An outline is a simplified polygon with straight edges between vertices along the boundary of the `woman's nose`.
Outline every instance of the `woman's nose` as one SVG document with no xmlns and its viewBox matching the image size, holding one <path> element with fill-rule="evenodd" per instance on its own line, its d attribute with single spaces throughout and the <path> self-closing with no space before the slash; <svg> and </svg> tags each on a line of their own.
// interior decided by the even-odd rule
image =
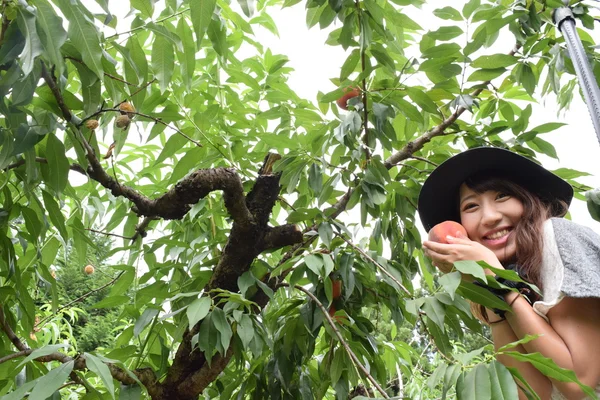
<svg viewBox="0 0 600 400">
<path fill-rule="evenodd" d="M 486 206 L 488 207 L 483 207 L 482 220 L 483 225 L 492 226 L 499 222 L 502 218 L 502 215 L 496 207 L 490 206 Z"/>
</svg>

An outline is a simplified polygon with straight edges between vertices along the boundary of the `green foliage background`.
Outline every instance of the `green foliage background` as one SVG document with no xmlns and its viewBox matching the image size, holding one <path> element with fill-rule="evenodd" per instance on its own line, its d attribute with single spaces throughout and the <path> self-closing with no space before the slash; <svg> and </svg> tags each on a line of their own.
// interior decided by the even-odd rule
<svg viewBox="0 0 600 400">
<path fill-rule="evenodd" d="M 464 148 L 486 145 L 507 148 L 532 158 L 543 154 L 557 159 L 557 150 L 543 135 L 564 125 L 551 120 L 539 126 L 529 126 L 533 103 L 553 92 L 563 109 L 579 91 L 562 36 L 552 24 L 551 12 L 563 2 L 555 0 L 474 0 L 452 3 L 433 12 L 443 25 L 430 30 L 431 15 L 413 21 L 405 12 L 407 7 L 420 7 L 426 0 L 309 0 L 304 3 L 306 25 L 331 30 L 326 45 L 342 47 L 349 55 L 332 81 L 339 89 L 310 100 L 299 98 L 287 82 L 293 71 L 285 54 L 273 54 L 254 34 L 259 26 L 277 35 L 278 22 L 269 15 L 272 8 L 297 4 L 300 0 L 176 1 L 130 0 L 130 28 L 117 32 L 114 10 L 126 4 L 99 0 L 93 5 L 76 0 L 2 0 L 0 48 L 0 286 L 0 393 L 3 399 L 89 398 L 340 399 L 366 394 L 415 398 L 516 398 L 516 382 L 527 387 L 518 374 L 499 364 L 465 298 L 490 305 L 493 299 L 460 282 L 458 271 L 441 278 L 423 257 L 415 207 L 421 185 L 433 167 Z M 147 212 L 142 198 L 157 199 L 195 171 L 225 167 L 240 179 L 244 193 L 259 185 L 259 170 L 268 152 L 283 156 L 273 167 L 282 188 L 268 220 L 273 227 L 294 223 L 302 233 L 302 244 L 297 240 L 260 250 L 250 266 L 223 263 L 241 242 L 227 244 L 242 220 L 218 189 L 205 191 L 176 217 Z M 593 8 L 581 1 L 570 2 L 595 75 L 600 75 L 600 65 L 590 30 L 594 28 Z M 539 355 L 520 355 L 557 380 L 576 380 L 575 376 Z M 578 200 L 587 188 L 575 180 L 588 174 L 565 167 L 555 171 L 574 185 Z M 135 107 L 128 129 L 116 128 L 115 121 L 124 100 Z M 349 101 L 349 111 L 342 111 L 334 104 L 348 86 L 359 87 L 362 95 Z M 332 298 L 332 279 L 344 282 L 341 298 Z M 478 276 L 482 267 L 468 262 L 460 270 Z M 84 277 L 80 268 L 91 262 L 99 273 Z M 108 233 L 114 241 L 101 240 L 92 230 Z M 96 119 L 100 126 L 91 131 L 86 123 Z M 226 272 L 228 281 L 211 287 Z M 190 354 L 177 353 L 189 345 Z"/>
</svg>

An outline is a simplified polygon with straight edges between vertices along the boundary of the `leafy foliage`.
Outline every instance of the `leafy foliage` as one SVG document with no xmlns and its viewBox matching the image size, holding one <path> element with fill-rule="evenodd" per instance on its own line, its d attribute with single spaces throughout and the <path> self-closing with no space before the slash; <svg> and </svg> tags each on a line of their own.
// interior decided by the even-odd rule
<svg viewBox="0 0 600 400">
<path fill-rule="evenodd" d="M 347 50 L 334 91 L 320 93 L 315 103 L 299 97 L 289 85 L 289 58 L 262 46 L 256 32 L 263 28 L 276 35 L 278 26 L 270 13 L 274 6 L 292 6 L 300 1 L 130 1 L 131 14 L 121 21 L 114 13 L 122 5 L 60 0 L 3 0 L 0 39 L 0 298 L 0 394 L 5 399 L 57 397 L 185 399 L 204 398 L 338 398 L 363 395 L 420 397 L 515 398 L 516 384 L 527 387 L 518 373 L 497 363 L 465 298 L 484 303 L 495 300 L 451 274 L 440 277 L 423 256 L 415 207 L 422 182 L 435 165 L 464 148 L 485 145 L 507 148 L 533 158 L 540 154 L 557 158 L 558 152 L 542 135 L 562 126 L 554 121 L 530 128 L 531 103 L 551 93 L 567 109 L 577 83 L 563 40 L 551 21 L 552 9 L 563 4 L 554 0 L 471 0 L 433 10 L 439 26 L 427 32 L 431 15 L 413 21 L 408 10 L 425 5 L 425 0 L 306 0 L 306 24 L 330 30 L 327 44 Z M 72 274 L 53 276 L 56 265 L 80 270 L 97 256 L 93 230 L 118 237 L 95 263 L 110 280 L 86 285 Z M 77 328 L 77 310 L 89 309 L 115 321 L 103 349 L 80 338 L 99 336 Z M 577 379 L 540 356 L 505 353 L 524 358 L 557 379 Z M 575 1 L 574 12 L 584 28 L 593 29 L 593 18 L 585 4 Z M 592 36 L 580 30 L 596 75 L 600 72 Z M 333 105 L 352 86 L 360 95 L 347 100 L 347 113 Z M 585 173 L 563 168 L 555 172 L 585 190 L 575 179 Z M 86 301 L 63 314 L 66 299 L 85 296 Z M 474 263 L 459 267 L 476 276 L 480 267 Z M 595 194 L 588 196 L 597 215 Z M 89 325 L 108 330 L 108 323 Z"/>
</svg>

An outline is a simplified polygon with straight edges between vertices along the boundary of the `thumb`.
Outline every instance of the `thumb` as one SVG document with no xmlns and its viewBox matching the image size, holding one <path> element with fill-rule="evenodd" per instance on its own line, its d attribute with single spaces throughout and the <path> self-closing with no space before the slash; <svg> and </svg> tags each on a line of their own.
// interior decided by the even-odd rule
<svg viewBox="0 0 600 400">
<path fill-rule="evenodd" d="M 468 239 L 468 237 L 465 233 L 461 231 L 457 231 L 455 235 L 456 238 L 463 239 Z"/>
</svg>

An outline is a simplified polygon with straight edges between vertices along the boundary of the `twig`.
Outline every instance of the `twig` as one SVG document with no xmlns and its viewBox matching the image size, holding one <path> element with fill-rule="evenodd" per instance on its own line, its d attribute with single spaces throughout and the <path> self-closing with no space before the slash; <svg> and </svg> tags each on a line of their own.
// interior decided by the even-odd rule
<svg viewBox="0 0 600 400">
<path fill-rule="evenodd" d="M 131 239 L 132 242 L 135 242 L 138 237 L 142 237 L 143 238 L 147 236 L 146 230 L 148 227 L 151 221 L 158 220 L 158 218 L 152 217 L 145 217 L 140 224 L 138 224 L 135 228 L 136 233 L 135 233 Z"/>
<path fill-rule="evenodd" d="M 429 330 L 423 319 L 421 314 L 418 315 L 419 319 L 421 322 L 424 329 L 428 336 L 430 341 L 431 341 L 437 350 L 440 355 L 449 362 L 451 363 L 454 361 L 445 355 L 437 345 L 435 342 L 434 336 L 433 335 Z"/>
<path fill-rule="evenodd" d="M 55 312 L 48 316 L 40 320 L 34 327 L 36 328 L 42 325 L 61 311 L 71 306 L 76 303 L 81 301 L 93 294 L 111 285 L 123 275 L 126 271 L 121 271 L 117 276 L 110 281 L 98 288 L 92 290 L 73 300 L 65 305 L 58 308 Z"/>
<path fill-rule="evenodd" d="M 156 123 L 159 123 L 175 131 L 197 146 L 200 147 L 204 147 L 199 142 L 193 139 L 184 133 L 176 127 L 169 124 L 165 122 L 160 118 L 155 117 L 142 113 L 135 111 L 131 111 L 127 114 L 139 115 L 138 116 L 152 120 Z M 93 114 L 82 121 L 89 119 L 106 112 L 121 112 L 120 108 L 103 108 Z"/>
<path fill-rule="evenodd" d="M 116 33 L 105 38 L 106 40 L 126 34 L 128 34 L 134 32 L 138 30 L 145 29 L 148 24 L 148 23 L 145 24 L 140 26 L 132 29 L 131 30 L 119 33 Z M 165 21 L 175 17 L 190 10 L 190 8 L 187 8 L 183 10 L 166 17 L 163 18 L 156 21 L 150 21 L 157 24 Z"/>
<path fill-rule="evenodd" d="M 16 348 L 21 351 L 29 350 L 28 348 L 17 336 L 12 329 L 8 324 L 6 320 L 3 308 L 5 306 L 2 304 L 0 304 L 0 323 L 2 330 L 6 333 L 8 337 Z"/>
<path fill-rule="evenodd" d="M 423 157 L 415 156 L 416 155 L 411 155 L 410 159 L 411 158 L 428 163 L 436 167 L 440 164 L 438 164 L 433 162 Z"/>
<path fill-rule="evenodd" d="M 381 394 L 384 398 L 389 399 L 389 397 L 385 391 L 377 382 L 362 364 L 346 342 L 337 328 L 328 311 L 318 299 L 309 291 L 301 286 L 295 285 L 294 288 L 303 292 L 313 300 L 323 313 L 325 318 L 336 335 L 338 339 L 356 366 L 361 370 L 366 377 Z M 277 286 L 286 287 L 290 287 L 289 283 L 282 282 Z"/>
<path fill-rule="evenodd" d="M 8 166 L 4 168 L 4 171 L 20 167 L 26 163 L 26 159 L 21 159 L 16 162 L 8 165 Z M 86 171 L 78 164 L 72 163 L 69 168 L 70 170 L 78 172 L 84 175 L 87 175 Z M 48 163 L 48 160 L 44 158 L 38 157 L 36 157 L 35 160 L 36 162 L 46 164 Z"/>
<path fill-rule="evenodd" d="M 105 235 L 110 236 L 116 237 L 128 240 L 130 240 L 133 238 L 131 237 L 127 237 L 120 235 L 101 231 L 90 228 L 86 228 L 86 230 L 92 232 Z"/>
<path fill-rule="evenodd" d="M 9 361 L 13 359 L 29 355 L 34 350 L 28 349 L 26 350 L 22 350 L 18 352 L 13 353 L 0 358 L 0 364 L 5 363 L 3 362 Z"/>
<path fill-rule="evenodd" d="M 369 261 L 375 265 L 378 269 L 392 280 L 405 292 L 405 294 L 411 298 L 413 298 L 413 294 L 396 278 L 385 268 L 370 256 L 363 250 L 352 243 L 348 240 L 340 233 L 334 232 L 335 235 L 339 237 L 343 240 L 350 246 L 357 251 L 364 257 Z"/>
</svg>

